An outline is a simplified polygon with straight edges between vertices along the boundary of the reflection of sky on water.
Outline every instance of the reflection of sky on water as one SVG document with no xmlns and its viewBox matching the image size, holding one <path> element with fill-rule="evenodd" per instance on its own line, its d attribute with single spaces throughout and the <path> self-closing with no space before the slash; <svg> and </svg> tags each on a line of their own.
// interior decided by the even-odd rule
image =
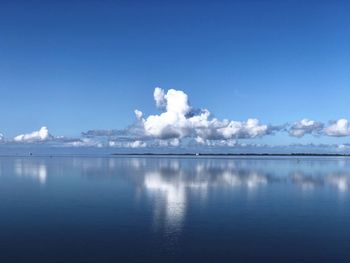
<svg viewBox="0 0 350 263">
<path fill-rule="evenodd" d="M 317 187 L 330 187 L 339 191 L 340 192 L 344 192 L 348 190 L 348 186 L 350 182 L 350 174 L 342 172 L 337 172 L 320 175 L 315 175 L 304 173 L 302 171 L 299 171 L 291 173 L 290 178 L 291 182 L 302 187 L 305 190 L 311 190 Z"/>
<path fill-rule="evenodd" d="M 47 183 L 47 178 L 53 174 L 81 174 L 85 179 L 94 178 L 100 179 L 107 178 L 122 180 L 131 184 L 139 198 L 153 198 L 153 215 L 155 224 L 159 227 L 163 226 L 174 232 L 181 231 L 188 206 L 189 195 L 194 194 L 201 197 L 202 201 L 208 200 L 213 189 L 226 190 L 244 189 L 249 192 L 256 191 L 263 187 L 269 187 L 269 185 L 287 185 L 296 186 L 304 191 L 311 191 L 327 188 L 343 193 L 348 190 L 350 182 L 350 163 L 348 159 L 288 158 L 270 159 L 247 158 L 243 159 L 169 158 L 84 158 L 72 157 L 70 158 L 13 158 L 12 165 L 14 174 L 21 178 L 32 178 L 43 184 Z M 1 174 L 4 174 L 3 162 L 0 162 Z"/>
<path fill-rule="evenodd" d="M 328 184 L 333 187 L 334 187 L 339 190 L 339 191 L 344 192 L 348 190 L 348 186 L 350 181 L 349 179 L 350 179 L 348 174 L 330 174 L 326 179 Z"/>
<path fill-rule="evenodd" d="M 336 252 L 345 253 L 349 241 L 349 215 L 350 158 L 197 158 L 155 157 L 141 158 L 119 157 L 0 157 L 0 206 L 3 212 L 0 220 L 3 227 L 1 239 L 5 252 L 12 248 L 8 254 L 8 258 L 15 257 L 18 246 L 24 247 L 36 254 L 36 248 L 57 251 L 56 243 L 63 247 L 60 251 L 72 252 L 72 247 L 82 246 L 76 255 L 85 255 L 88 260 L 97 254 L 102 257 L 98 262 L 106 262 L 106 258 L 120 258 L 122 253 L 127 262 L 147 256 L 154 262 L 163 262 L 171 256 L 177 255 L 176 262 L 205 262 L 208 257 L 212 262 L 223 262 L 221 255 L 226 255 L 233 260 L 240 255 L 236 261 L 252 254 L 256 255 L 254 263 L 267 254 L 275 255 L 276 249 L 281 252 L 281 263 L 286 253 L 293 256 L 296 251 L 313 254 L 328 248 L 330 260 Z M 188 254 L 194 257 L 183 260 L 182 256 Z M 188 244 L 196 244 L 194 253 Z M 308 251 L 310 245 L 315 245 L 312 252 Z M 296 257 L 290 262 L 297 262 L 301 258 Z M 211 260 L 210 255 L 216 256 Z"/>
<path fill-rule="evenodd" d="M 287 185 L 293 185 L 299 187 L 303 190 L 321 189 L 327 187 L 340 192 L 347 191 L 350 180 L 350 172 L 345 171 L 350 163 L 344 160 L 329 162 L 327 166 L 318 160 L 297 161 L 291 160 L 266 161 L 262 160 L 197 160 L 175 159 L 154 159 L 150 160 L 136 158 L 128 161 L 134 171 L 139 171 L 138 183 L 150 194 L 158 194 L 159 196 L 155 205 L 154 213 L 157 225 L 163 224 L 174 231 L 180 231 L 181 229 L 188 205 L 188 194 L 199 193 L 204 200 L 208 198 L 207 196 L 211 189 L 237 189 L 241 188 L 249 191 L 254 191 L 262 187 L 266 187 L 270 184 Z"/>
<path fill-rule="evenodd" d="M 131 178 L 136 184 L 152 191 L 157 190 L 166 193 L 170 201 L 176 198 L 184 200 L 187 198 L 178 195 L 186 195 L 186 189 L 204 191 L 212 187 L 241 187 L 249 189 L 253 189 L 273 183 L 294 184 L 306 189 L 311 189 L 317 187 L 329 187 L 341 191 L 347 191 L 350 181 L 350 159 L 320 159 L 316 158 L 305 159 L 301 158 L 279 159 L 237 159 L 171 158 L 88 158 L 73 157 L 69 158 L 57 158 L 58 162 L 49 162 L 47 158 L 13 158 L 14 173 L 18 176 L 33 178 L 44 184 L 48 176 L 48 165 L 55 172 L 75 171 L 85 176 L 103 177 L 107 175 Z M 0 173 L 4 175 L 4 163 L 0 161 Z"/>
</svg>

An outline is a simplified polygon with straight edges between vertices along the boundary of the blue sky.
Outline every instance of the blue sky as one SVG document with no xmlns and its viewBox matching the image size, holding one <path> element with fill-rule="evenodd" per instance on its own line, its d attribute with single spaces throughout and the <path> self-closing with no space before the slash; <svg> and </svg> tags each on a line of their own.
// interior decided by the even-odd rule
<svg viewBox="0 0 350 263">
<path fill-rule="evenodd" d="M 218 119 L 245 121 L 249 118 L 257 118 L 261 123 L 275 125 L 289 124 L 306 118 L 327 124 L 342 118 L 349 119 L 350 77 L 350 18 L 348 14 L 350 4 L 345 1 L 14 1 L 1 2 L 0 18 L 0 132 L 9 137 L 37 130 L 46 125 L 52 134 L 69 137 L 78 136 L 84 131 L 102 129 L 122 129 L 135 122 L 134 109 L 139 109 L 146 115 L 159 113 L 154 104 L 153 97 L 154 88 L 158 86 L 166 90 L 171 88 L 183 91 L 188 95 L 190 104 L 197 108 L 206 108 Z M 300 139 L 281 133 L 249 139 L 245 141 L 272 144 L 301 143 L 350 143 L 348 136 L 320 136 L 306 135 Z"/>
</svg>

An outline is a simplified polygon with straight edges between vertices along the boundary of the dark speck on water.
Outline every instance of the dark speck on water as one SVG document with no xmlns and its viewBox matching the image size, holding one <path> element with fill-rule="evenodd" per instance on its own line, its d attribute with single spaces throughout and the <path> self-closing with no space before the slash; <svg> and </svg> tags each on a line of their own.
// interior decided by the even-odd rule
<svg viewBox="0 0 350 263">
<path fill-rule="evenodd" d="M 219 262 L 350 262 L 350 206 L 349 201 L 350 157 L 212 157 L 208 156 L 182 157 L 171 156 L 135 157 L 129 156 L 99 157 L 15 157 L 0 157 L 0 262 L 46 262 Z"/>
</svg>

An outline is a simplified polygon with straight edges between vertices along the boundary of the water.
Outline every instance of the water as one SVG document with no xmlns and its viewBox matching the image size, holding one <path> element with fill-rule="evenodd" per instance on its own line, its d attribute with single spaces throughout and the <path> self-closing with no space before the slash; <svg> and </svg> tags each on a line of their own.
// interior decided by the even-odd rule
<svg viewBox="0 0 350 263">
<path fill-rule="evenodd" d="M 200 262 L 350 262 L 350 192 L 350 159 L 343 158 L 184 158 L 148 157 L 144 158 L 122 157 L 0 157 L 0 262 Z"/>
</svg>

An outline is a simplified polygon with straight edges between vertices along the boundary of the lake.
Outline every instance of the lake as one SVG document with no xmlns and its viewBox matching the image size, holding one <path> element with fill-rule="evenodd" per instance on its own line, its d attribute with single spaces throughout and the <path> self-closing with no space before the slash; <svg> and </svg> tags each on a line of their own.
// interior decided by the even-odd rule
<svg viewBox="0 0 350 263">
<path fill-rule="evenodd" d="M 34 157 L 0 157 L 0 262 L 123 262 L 313 262 L 350 262 L 350 158 L 332 157 L 232 157 L 228 158 L 208 157 L 142 157 L 122 156 L 114 157 L 72 156 Z"/>
</svg>

